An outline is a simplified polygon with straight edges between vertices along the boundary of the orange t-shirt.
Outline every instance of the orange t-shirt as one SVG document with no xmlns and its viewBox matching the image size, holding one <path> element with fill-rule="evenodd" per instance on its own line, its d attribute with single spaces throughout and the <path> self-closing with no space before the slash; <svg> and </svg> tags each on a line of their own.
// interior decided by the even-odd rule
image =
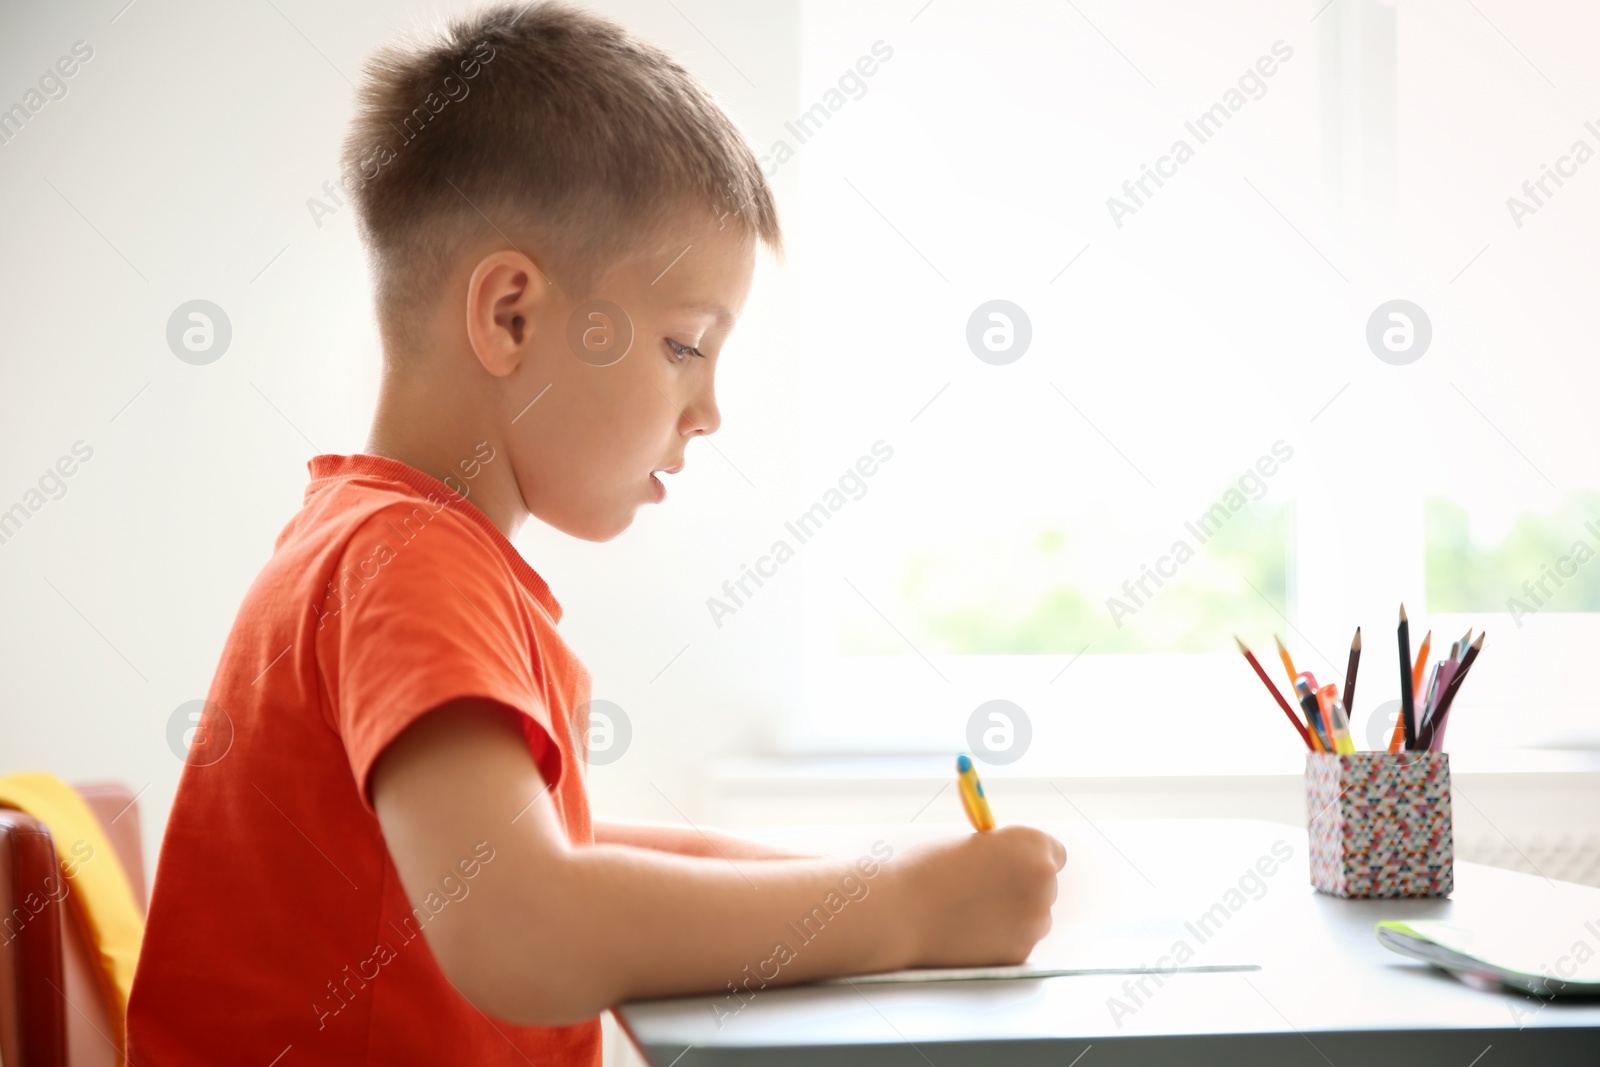
<svg viewBox="0 0 1600 1067">
<path fill-rule="evenodd" d="M 562 611 L 544 583 L 482 512 L 442 483 L 394 460 L 360 455 L 315 457 L 303 508 L 278 538 L 273 556 L 245 597 L 222 655 L 166 828 L 127 1020 L 130 1062 L 150 1065 L 279 1064 L 600 1064 L 599 1020 L 555 1028 L 519 1027 L 486 1016 L 452 988 L 432 956 L 422 928 L 445 907 L 461 907 L 498 844 L 484 841 L 450 868 L 414 913 L 401 886 L 368 797 L 368 775 L 379 754 L 401 731 L 429 711 L 457 698 L 482 697 L 521 711 L 529 747 L 573 844 L 593 842 L 581 760 L 573 742 L 584 735 L 590 677 L 555 629 Z"/>
</svg>

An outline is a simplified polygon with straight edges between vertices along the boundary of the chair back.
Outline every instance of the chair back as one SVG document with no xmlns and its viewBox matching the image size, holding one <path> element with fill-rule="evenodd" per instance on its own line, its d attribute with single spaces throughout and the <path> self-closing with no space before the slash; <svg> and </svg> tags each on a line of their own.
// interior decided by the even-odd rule
<svg viewBox="0 0 1600 1067">
<path fill-rule="evenodd" d="M 112 1038 L 110 1011 L 97 982 L 90 948 L 66 910 L 67 885 L 60 868 L 61 861 L 87 861 L 74 853 L 72 843 L 55 842 L 43 824 L 24 812 L 0 808 L 0 1064 L 13 1067 L 115 1067 L 120 1057 Z M 135 793 L 118 783 L 92 783 L 76 787 L 106 833 L 130 883 L 141 915 L 148 908 Z"/>
</svg>

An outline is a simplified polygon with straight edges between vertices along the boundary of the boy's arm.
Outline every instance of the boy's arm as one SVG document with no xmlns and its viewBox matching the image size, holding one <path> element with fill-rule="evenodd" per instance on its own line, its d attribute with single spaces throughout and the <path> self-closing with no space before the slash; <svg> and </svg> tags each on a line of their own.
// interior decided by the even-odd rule
<svg viewBox="0 0 1600 1067">
<path fill-rule="evenodd" d="M 456 889 L 423 928 L 429 945 L 448 980 L 486 1013 L 522 1024 L 557 1025 L 583 1020 L 624 999 L 723 989 L 731 982 L 750 987 L 909 966 L 1021 962 L 1046 930 L 1064 850 L 1052 838 L 1021 826 L 970 835 L 896 854 L 868 878 L 849 863 L 828 859 L 752 862 L 710 860 L 612 845 L 570 846 L 528 750 L 517 713 L 491 702 L 463 699 L 426 714 L 384 750 L 371 773 L 372 799 L 384 837 L 410 901 L 439 900 L 443 878 Z M 826 935 L 802 940 L 800 930 L 823 929 Z"/>
<path fill-rule="evenodd" d="M 682 827 L 646 822 L 624 821 L 597 821 L 592 825 L 596 844 L 621 845 L 710 859 L 745 860 L 764 860 L 818 858 L 813 854 L 806 854 L 775 848 L 714 829 L 695 827 Z"/>
</svg>

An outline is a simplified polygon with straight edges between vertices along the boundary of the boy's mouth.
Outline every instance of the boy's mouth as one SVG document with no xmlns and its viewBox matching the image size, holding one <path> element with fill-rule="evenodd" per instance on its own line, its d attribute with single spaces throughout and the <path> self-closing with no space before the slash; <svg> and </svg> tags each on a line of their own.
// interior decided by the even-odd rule
<svg viewBox="0 0 1600 1067">
<path fill-rule="evenodd" d="M 656 502 L 662 502 L 667 495 L 665 485 L 657 475 L 661 473 L 672 474 L 680 472 L 683 468 L 683 464 L 681 460 L 672 466 L 658 469 L 650 475 L 650 481 L 655 492 Z"/>
</svg>

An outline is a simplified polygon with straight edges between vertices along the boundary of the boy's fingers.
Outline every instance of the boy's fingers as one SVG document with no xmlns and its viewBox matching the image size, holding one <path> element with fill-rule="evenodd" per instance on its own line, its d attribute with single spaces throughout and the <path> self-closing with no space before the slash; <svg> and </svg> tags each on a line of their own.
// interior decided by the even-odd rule
<svg viewBox="0 0 1600 1067">
<path fill-rule="evenodd" d="M 1017 833 L 1031 833 L 1043 838 L 1046 843 L 1046 849 L 1056 870 L 1060 870 L 1064 867 L 1067 857 L 1066 849 L 1060 841 L 1052 836 L 1031 827 L 1019 826 L 1014 827 Z M 1001 832 L 1005 832 L 1006 828 L 1002 828 Z"/>
</svg>

